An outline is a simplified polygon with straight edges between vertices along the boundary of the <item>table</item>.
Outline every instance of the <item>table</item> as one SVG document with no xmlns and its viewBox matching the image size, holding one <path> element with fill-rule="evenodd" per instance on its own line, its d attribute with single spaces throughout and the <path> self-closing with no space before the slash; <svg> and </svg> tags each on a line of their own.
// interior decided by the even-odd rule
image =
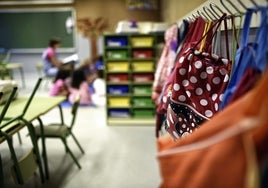
<svg viewBox="0 0 268 188">
<path fill-rule="evenodd" d="M 60 117 L 63 122 L 63 115 L 62 110 L 60 105 L 66 98 L 62 96 L 50 97 L 41 97 L 37 96 L 35 97 L 34 97 L 26 113 L 24 116 L 24 120 L 28 122 L 32 122 L 32 121 L 37 119 L 40 123 L 41 129 L 42 130 L 43 123 L 42 122 L 40 116 L 44 115 L 45 114 L 54 108 L 58 106 L 60 111 Z M 8 109 L 6 114 L 5 117 L 16 117 L 20 115 L 28 99 L 27 97 L 19 97 L 13 101 Z M 10 136 L 11 136 L 16 133 L 24 127 L 27 125 L 21 123 L 17 121 L 14 122 L 4 127 L 0 126 L 1 130 L 5 132 Z M 47 160 L 45 143 L 43 137 L 42 139 L 43 154 L 43 158 L 44 164 L 46 177 L 48 178 L 49 176 Z M 6 140 L 5 137 L 0 137 L 0 143 Z M 36 143 L 33 143 L 34 147 L 38 150 L 37 140 L 36 139 Z M 2 111 L 5 105 L 1 105 L 0 107 L 0 111 Z"/>
</svg>

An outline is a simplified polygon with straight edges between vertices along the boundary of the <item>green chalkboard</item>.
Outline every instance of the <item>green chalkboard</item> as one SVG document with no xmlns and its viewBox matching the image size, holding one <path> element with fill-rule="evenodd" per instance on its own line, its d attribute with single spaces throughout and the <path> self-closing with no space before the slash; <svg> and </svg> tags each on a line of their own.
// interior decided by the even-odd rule
<svg viewBox="0 0 268 188">
<path fill-rule="evenodd" d="M 72 9 L 64 10 L 66 9 L 52 10 L 34 10 L 0 11 L 0 47 L 7 49 L 17 49 L 21 50 L 30 49 L 40 49 L 48 47 L 48 42 L 51 37 L 57 37 L 61 39 L 63 49 L 74 48 L 74 33 L 67 33 L 65 25 L 66 19 L 69 17 L 74 17 Z"/>
</svg>

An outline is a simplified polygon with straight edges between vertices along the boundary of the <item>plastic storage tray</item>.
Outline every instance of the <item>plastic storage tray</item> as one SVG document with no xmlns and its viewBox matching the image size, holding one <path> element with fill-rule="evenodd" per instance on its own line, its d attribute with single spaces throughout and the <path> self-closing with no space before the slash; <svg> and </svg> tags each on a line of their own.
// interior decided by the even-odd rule
<svg viewBox="0 0 268 188">
<path fill-rule="evenodd" d="M 149 37 L 145 36 L 146 37 L 142 37 L 138 36 L 140 37 L 132 37 L 131 39 L 131 43 L 132 47 L 152 47 L 153 45 L 153 37 Z"/>
<path fill-rule="evenodd" d="M 119 118 L 124 117 L 130 117 L 130 113 L 129 109 L 112 109 L 108 110 L 108 113 L 110 117 L 121 117 Z"/>
<path fill-rule="evenodd" d="M 109 73 L 109 71 L 112 72 L 128 72 L 129 70 L 129 63 L 127 62 L 107 62 L 107 69 Z"/>
<path fill-rule="evenodd" d="M 111 97 L 113 98 L 108 98 L 108 103 L 110 107 L 129 107 L 130 105 L 130 98 L 128 97 Z"/>
<path fill-rule="evenodd" d="M 127 50 L 110 50 L 106 52 L 107 58 L 110 59 L 126 59 L 128 57 L 128 53 Z"/>
<path fill-rule="evenodd" d="M 137 98 L 133 98 L 133 105 L 137 107 L 149 107 L 154 105 L 153 100 L 151 98 L 147 98 L 135 97 Z"/>
<path fill-rule="evenodd" d="M 154 117 L 155 113 L 154 110 L 150 109 L 136 109 L 134 110 L 133 111 L 133 117 L 140 118 L 150 118 Z"/>
<path fill-rule="evenodd" d="M 128 74 L 109 74 L 107 80 L 108 78 L 108 82 L 127 82 L 128 80 Z"/>
<path fill-rule="evenodd" d="M 126 94 L 129 93 L 129 86 L 127 85 L 111 85 L 107 87 L 108 93 L 111 94 L 118 95 L 122 94 Z"/>
<path fill-rule="evenodd" d="M 152 82 L 154 78 L 154 75 L 152 74 L 134 74 L 133 77 L 133 81 L 136 82 Z"/>
<path fill-rule="evenodd" d="M 137 71 L 135 72 L 149 71 L 153 71 L 154 69 L 154 63 L 152 62 L 145 61 L 147 62 L 134 62 L 133 61 L 132 66 L 134 72 Z"/>
<path fill-rule="evenodd" d="M 152 86 L 151 85 L 147 86 L 142 86 L 136 85 L 138 86 L 133 86 L 133 93 L 136 94 L 151 94 L 152 92 Z"/>
<path fill-rule="evenodd" d="M 149 50 L 144 49 L 140 50 L 133 50 L 132 53 L 132 57 L 137 59 L 141 59 L 152 58 L 153 56 L 153 50 Z"/>
<path fill-rule="evenodd" d="M 107 37 L 106 40 L 106 46 L 111 47 L 123 47 L 128 45 L 127 41 L 127 37 Z"/>
</svg>

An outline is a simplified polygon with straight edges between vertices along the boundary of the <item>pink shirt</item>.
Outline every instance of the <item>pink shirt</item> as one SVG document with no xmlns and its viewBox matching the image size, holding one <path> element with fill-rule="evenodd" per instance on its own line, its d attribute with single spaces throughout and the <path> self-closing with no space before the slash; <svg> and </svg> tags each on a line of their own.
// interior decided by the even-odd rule
<svg viewBox="0 0 268 188">
<path fill-rule="evenodd" d="M 51 96 L 55 96 L 59 95 L 62 90 L 63 89 L 65 88 L 65 84 L 64 80 L 60 79 L 57 80 L 57 81 L 53 83 L 50 89 L 49 94 Z"/>
<path fill-rule="evenodd" d="M 91 95 L 89 91 L 89 87 L 87 82 L 85 81 L 81 83 L 79 89 L 74 88 L 70 88 L 69 91 L 70 92 L 69 97 L 69 102 L 74 103 L 76 95 L 79 94 L 80 96 L 80 104 L 84 104 L 89 105 L 87 104 L 92 104 Z"/>
<path fill-rule="evenodd" d="M 43 53 L 42 57 L 43 61 L 44 69 L 46 71 L 55 66 L 53 64 L 51 61 L 51 57 L 55 56 L 55 57 L 57 56 L 55 51 L 56 50 L 51 47 L 48 47 Z"/>
<path fill-rule="evenodd" d="M 54 56 L 56 55 L 55 52 L 55 51 L 52 47 L 48 47 L 50 48 L 47 48 L 46 53 L 46 58 L 50 58 L 49 59 Z"/>
</svg>

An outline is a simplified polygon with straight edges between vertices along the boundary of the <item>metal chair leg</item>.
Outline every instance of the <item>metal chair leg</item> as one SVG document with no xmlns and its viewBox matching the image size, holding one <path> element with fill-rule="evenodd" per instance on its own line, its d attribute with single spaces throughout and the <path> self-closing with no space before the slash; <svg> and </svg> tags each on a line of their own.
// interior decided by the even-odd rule
<svg viewBox="0 0 268 188">
<path fill-rule="evenodd" d="M 22 145 L 22 141 L 21 136 L 19 132 L 17 132 L 19 143 L 21 145 Z"/>
<path fill-rule="evenodd" d="M 1 188 L 5 188 L 4 178 L 3 169 L 1 155 L 0 156 L 0 186 Z"/>
<path fill-rule="evenodd" d="M 71 131 L 71 135 L 79 148 L 82 154 L 83 153 L 84 154 L 85 153 L 83 149 L 75 136 Z"/>
<path fill-rule="evenodd" d="M 8 136 L 9 135 L 4 135 L 6 138 L 9 148 L 12 160 L 14 164 L 14 169 L 16 172 L 18 184 L 22 184 L 20 185 L 24 184 L 24 183 L 21 172 L 19 166 L 18 159 L 17 159 L 15 151 L 13 145 L 12 140 L 13 139 Z"/>
<path fill-rule="evenodd" d="M 49 179 L 49 170 L 47 156 L 45 141 L 45 137 L 41 136 L 42 145 L 42 153 L 44 162 L 44 166 L 45 170 L 46 178 Z M 37 119 L 40 125 L 40 127 L 41 135 L 44 135 L 44 129 L 43 125 L 44 126 L 42 121 L 40 117 L 37 118 Z"/>
<path fill-rule="evenodd" d="M 61 140 L 62 140 L 68 152 L 78 167 L 80 170 L 81 168 L 81 166 L 76 158 L 68 146 L 66 141 L 63 137 Z"/>
<path fill-rule="evenodd" d="M 40 174 L 42 183 L 46 182 L 45 181 L 44 171 L 43 168 L 41 156 L 39 150 L 40 152 L 37 142 L 37 140 L 35 132 L 33 125 L 29 122 L 23 119 L 22 120 L 26 125 L 28 129 L 29 133 L 33 146 L 36 157 L 37 162 L 39 169 Z"/>
</svg>

